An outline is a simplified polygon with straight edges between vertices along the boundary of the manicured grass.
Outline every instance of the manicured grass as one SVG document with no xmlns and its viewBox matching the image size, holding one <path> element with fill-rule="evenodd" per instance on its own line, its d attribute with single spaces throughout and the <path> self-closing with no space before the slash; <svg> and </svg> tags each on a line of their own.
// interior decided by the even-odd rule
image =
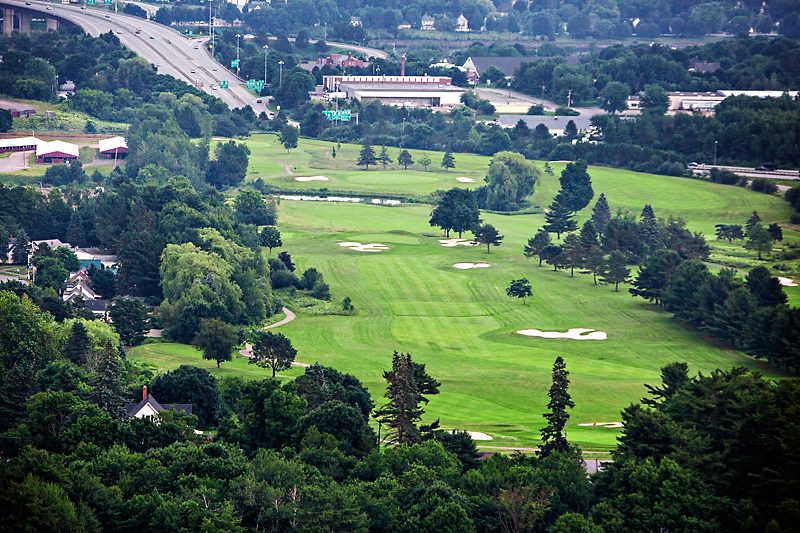
<svg viewBox="0 0 800 533">
<path fill-rule="evenodd" d="M 692 373 L 741 365 L 775 374 L 767 365 L 715 343 L 671 319 L 668 314 L 620 289 L 593 284 L 590 276 L 554 271 L 522 256 L 523 245 L 545 221 L 542 214 L 507 216 L 484 213 L 482 219 L 496 226 L 505 238 L 489 255 L 484 247 L 441 248 L 439 230 L 429 227 L 430 205 L 412 204 L 391 207 L 351 204 L 281 201 L 278 224 L 285 245 L 300 271 L 312 266 L 323 273 L 336 303 L 348 295 L 359 312 L 354 316 L 303 315 L 280 328 L 298 350 L 297 361 L 327 365 L 359 377 L 379 404 L 386 388 L 382 373 L 389 368 L 393 350 L 408 352 L 442 382 L 441 394 L 431 399 L 424 421 L 440 418 L 443 427 L 483 431 L 495 437 L 493 441 L 478 443 L 491 446 L 532 447 L 538 445 L 554 358 L 563 356 L 570 372 L 571 392 L 576 405 L 569 425 L 569 438 L 589 450 L 607 450 L 614 446 L 619 430 L 578 426 L 583 423 L 620 421 L 620 410 L 645 395 L 644 383 L 659 384 L 661 367 L 673 361 L 688 361 Z M 779 198 L 695 180 L 657 176 L 594 167 L 590 169 L 596 194 L 604 191 L 613 209 L 629 209 L 638 215 L 645 203 L 651 203 L 659 217 L 681 216 L 691 228 L 713 238 L 714 223 L 743 223 L 755 208 L 766 222 L 787 220 L 790 207 Z M 490 158 L 457 154 L 457 171 L 448 174 L 421 170 L 364 171 L 353 168 L 359 147 L 342 145 L 335 160 L 330 155 L 331 144 L 306 140 L 289 156 L 267 134 L 248 141 L 252 151 L 250 176 L 276 174 L 264 181 L 302 188 L 292 177 L 277 177 L 285 164 L 297 167 L 297 175 L 327 175 L 331 181 L 305 184 L 312 188 L 327 186 L 330 190 L 424 194 L 456 185 L 455 176 L 471 176 L 479 186 Z M 154 345 L 132 350 L 132 356 L 171 369 L 187 361 L 201 361 L 194 349 Z M 554 331 L 588 327 L 609 334 L 605 341 L 550 340 L 516 335 L 516 330 L 532 328 Z M 266 376 L 239 359 L 218 370 L 212 362 L 203 362 L 216 375 Z M 504 294 L 510 280 L 528 277 L 535 293 L 525 304 Z M 547 206 L 558 188 L 558 177 L 544 176 L 532 203 Z M 337 245 L 338 241 L 379 242 L 390 248 L 380 253 L 359 253 Z M 452 268 L 454 262 L 488 261 L 492 267 L 467 271 Z M 719 253 L 738 254 L 742 246 L 711 242 Z M 578 213 L 581 222 L 590 216 L 590 208 Z M 557 176 L 565 165 L 551 164 Z M 428 152 L 436 164 L 442 153 Z M 282 380 L 300 371 L 293 368 Z"/>
<path fill-rule="evenodd" d="M 161 372 L 172 371 L 182 365 L 189 365 L 203 368 L 220 378 L 236 376 L 248 379 L 263 379 L 271 376 L 271 371 L 248 363 L 248 358 L 239 355 L 237 350 L 232 361 L 222 363 L 221 367 L 217 369 L 216 361 L 202 359 L 202 353 L 191 346 L 187 345 L 168 343 L 156 343 L 136 347 L 127 350 L 128 357 L 133 360 L 156 364 Z M 291 370 L 279 373 L 276 377 L 282 380 L 291 379 L 303 373 L 303 368 L 294 365 Z"/>
</svg>

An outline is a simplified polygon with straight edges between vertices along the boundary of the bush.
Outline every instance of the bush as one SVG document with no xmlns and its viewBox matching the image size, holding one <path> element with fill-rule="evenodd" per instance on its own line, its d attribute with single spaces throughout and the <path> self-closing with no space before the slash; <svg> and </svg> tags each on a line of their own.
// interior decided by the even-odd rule
<svg viewBox="0 0 800 533">
<path fill-rule="evenodd" d="M 765 178 L 756 178 L 752 180 L 751 187 L 753 191 L 757 192 L 761 192 L 765 194 L 774 194 L 778 190 L 776 185 L 772 182 Z"/>
<path fill-rule="evenodd" d="M 342 307 L 344 311 L 350 311 L 354 309 L 354 307 L 352 304 L 351 298 L 348 296 L 349 297 L 345 297 L 342 301 Z"/>
<path fill-rule="evenodd" d="M 731 171 L 712 168 L 710 172 L 710 178 L 712 182 L 728 185 L 733 185 L 739 183 L 739 177 Z"/>
<path fill-rule="evenodd" d="M 271 276 L 272 288 L 277 289 L 289 287 L 298 287 L 300 284 L 299 280 L 296 275 L 284 269 L 272 273 Z"/>
<path fill-rule="evenodd" d="M 316 285 L 314 289 L 313 294 L 314 298 L 321 300 L 330 301 L 331 298 L 330 291 L 328 284 L 320 281 Z"/>
<path fill-rule="evenodd" d="M 530 106 L 527 112 L 527 115 L 543 115 L 545 114 L 543 105 L 539 104 L 538 104 Z"/>
<path fill-rule="evenodd" d="M 558 106 L 555 111 L 555 116 L 578 116 L 581 114 L 577 110 L 564 106 Z"/>
<path fill-rule="evenodd" d="M 790 222 L 793 224 L 800 224 L 800 213 L 793 213 L 790 217 Z"/>
</svg>

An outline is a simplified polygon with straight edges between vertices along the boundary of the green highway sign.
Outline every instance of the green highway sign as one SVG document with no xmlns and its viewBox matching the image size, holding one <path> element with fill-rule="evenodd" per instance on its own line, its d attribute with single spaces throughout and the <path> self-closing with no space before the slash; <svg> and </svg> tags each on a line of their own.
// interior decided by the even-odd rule
<svg viewBox="0 0 800 533">
<path fill-rule="evenodd" d="M 323 111 L 323 115 L 325 116 L 327 120 L 331 121 L 335 120 L 350 121 L 351 117 L 351 109 L 343 109 L 345 110 L 331 111 Z"/>
<path fill-rule="evenodd" d="M 255 80 L 247 80 L 246 84 L 246 88 L 249 90 L 255 89 Z"/>
<path fill-rule="evenodd" d="M 87 5 L 95 5 L 96 1 L 97 0 L 87 0 Z"/>
<path fill-rule="evenodd" d="M 239 63 L 239 60 L 237 59 L 231 61 L 231 68 L 235 68 L 238 67 Z"/>
<path fill-rule="evenodd" d="M 103 0 L 103 5 L 110 5 L 112 4 L 112 0 Z"/>
<path fill-rule="evenodd" d="M 262 80 L 256 80 L 255 83 L 255 88 L 256 90 L 261 91 L 264 87 L 265 82 Z"/>
<path fill-rule="evenodd" d="M 228 89 L 229 87 L 229 82 L 227 81 L 220 81 L 220 88 L 224 89 Z"/>
</svg>

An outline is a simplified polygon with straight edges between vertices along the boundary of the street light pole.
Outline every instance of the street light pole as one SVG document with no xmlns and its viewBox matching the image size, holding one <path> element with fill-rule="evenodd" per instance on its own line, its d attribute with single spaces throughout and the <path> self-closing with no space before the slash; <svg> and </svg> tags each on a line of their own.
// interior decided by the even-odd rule
<svg viewBox="0 0 800 533">
<path fill-rule="evenodd" d="M 279 87 L 282 87 L 282 67 L 284 64 L 284 62 L 283 61 L 279 61 L 279 69 L 280 67 L 279 74 Z"/>
<path fill-rule="evenodd" d="M 571 107 L 571 96 L 572 90 L 568 90 L 568 107 Z"/>
<path fill-rule="evenodd" d="M 719 142 L 715 140 L 714 149 L 714 166 L 716 166 L 717 162 L 717 142 Z"/>
<path fill-rule="evenodd" d="M 237 76 L 238 76 L 240 71 L 239 60 L 239 40 L 241 36 L 242 35 L 238 34 L 236 35 L 237 39 L 237 61 L 236 59 L 237 65 Z"/>
<path fill-rule="evenodd" d="M 544 110 L 544 94 L 546 87 L 547 86 L 541 86 L 542 90 L 542 106 Z"/>
<path fill-rule="evenodd" d="M 264 85 L 268 84 L 267 83 L 267 58 L 269 55 L 269 47 L 265 43 L 264 48 Z"/>
</svg>

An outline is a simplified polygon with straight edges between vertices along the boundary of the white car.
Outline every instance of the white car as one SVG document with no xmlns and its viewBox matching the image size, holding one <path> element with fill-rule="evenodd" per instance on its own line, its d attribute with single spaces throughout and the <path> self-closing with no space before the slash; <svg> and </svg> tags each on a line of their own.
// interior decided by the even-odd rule
<svg viewBox="0 0 800 533">
<path fill-rule="evenodd" d="M 195 69 L 191 69 L 191 73 L 193 74 L 196 73 Z"/>
</svg>

